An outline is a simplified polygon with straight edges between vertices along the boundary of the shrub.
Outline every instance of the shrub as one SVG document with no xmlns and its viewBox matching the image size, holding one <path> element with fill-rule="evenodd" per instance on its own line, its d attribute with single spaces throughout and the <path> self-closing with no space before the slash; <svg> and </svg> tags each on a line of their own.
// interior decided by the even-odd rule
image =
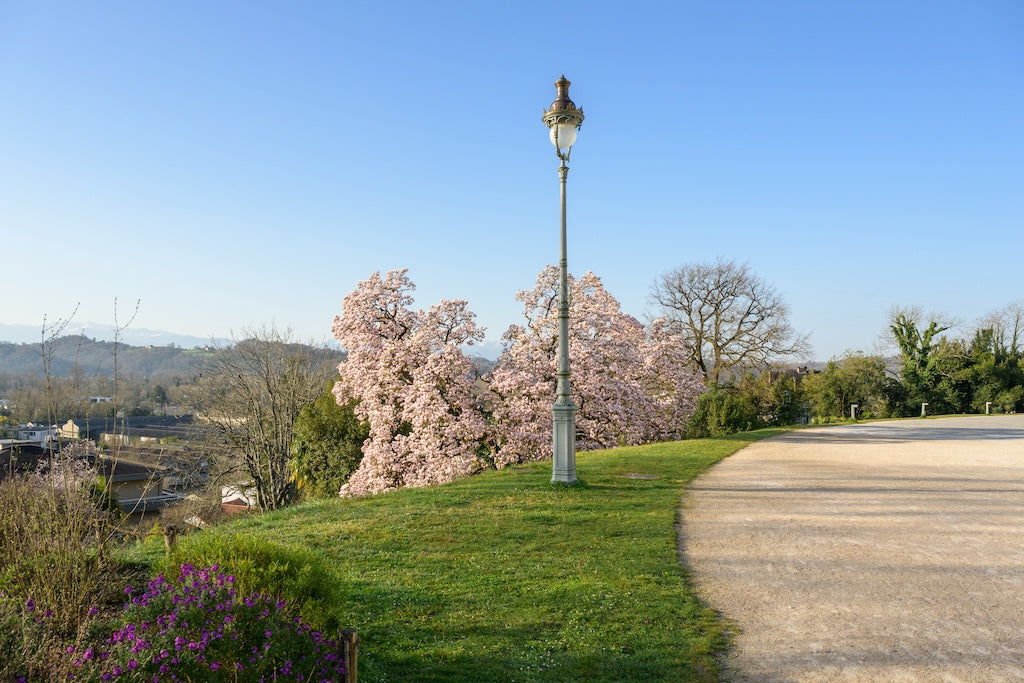
<svg viewBox="0 0 1024 683">
<path fill-rule="evenodd" d="M 740 392 L 731 388 L 713 387 L 698 398 L 696 410 L 687 425 L 687 435 L 692 438 L 700 438 L 724 435 L 754 429 L 760 426 L 757 406 L 748 394 Z"/>
<path fill-rule="evenodd" d="M 50 621 L 57 627 L 74 631 L 87 610 L 113 596 L 110 587 L 120 583 L 119 572 L 121 568 L 112 556 L 111 541 L 116 530 L 117 517 L 99 505 L 96 471 L 79 457 L 90 450 L 88 445 L 73 444 L 33 473 L 12 477 L 0 482 L 0 589 L 9 597 L 24 602 L 31 599 L 44 611 L 52 611 Z"/>
<path fill-rule="evenodd" d="M 362 458 L 362 447 L 369 435 L 368 425 L 355 416 L 354 401 L 339 405 L 332 392 L 334 385 L 332 381 L 324 393 L 314 402 L 305 406 L 295 421 L 294 433 L 290 447 L 292 458 L 289 463 L 299 486 L 300 495 L 306 499 L 334 498 L 353 472 L 358 468 Z"/>
<path fill-rule="evenodd" d="M 239 593 L 246 594 L 258 591 L 283 598 L 306 619 L 323 628 L 334 628 L 338 626 L 333 613 L 324 606 L 340 602 L 339 588 L 312 551 L 307 549 L 271 542 L 255 534 L 241 532 L 214 534 L 201 532 L 189 536 L 179 543 L 172 558 L 163 558 L 155 561 L 155 570 L 172 575 L 178 571 L 178 564 L 183 562 L 197 566 L 217 565 L 234 575 Z"/>
<path fill-rule="evenodd" d="M 284 600 L 276 600 L 258 592 L 241 598 L 235 588 L 236 578 L 221 572 L 217 565 L 200 569 L 184 563 L 176 580 L 172 581 L 161 575 L 150 582 L 143 594 L 133 596 L 114 630 L 101 643 L 69 649 L 76 672 L 73 680 L 105 680 L 146 681 L 154 680 L 255 681 L 330 681 L 340 679 L 344 672 L 339 643 L 327 638 L 299 618 L 290 616 Z"/>
<path fill-rule="evenodd" d="M 53 610 L 39 608 L 32 599 L 23 600 L 0 592 L 0 681 L 36 681 L 65 679 L 72 669 L 67 653 L 67 648 L 83 641 L 81 637 L 95 619 L 95 609 L 92 615 L 83 615 L 78 632 L 68 633 L 65 627 L 55 623 Z"/>
</svg>

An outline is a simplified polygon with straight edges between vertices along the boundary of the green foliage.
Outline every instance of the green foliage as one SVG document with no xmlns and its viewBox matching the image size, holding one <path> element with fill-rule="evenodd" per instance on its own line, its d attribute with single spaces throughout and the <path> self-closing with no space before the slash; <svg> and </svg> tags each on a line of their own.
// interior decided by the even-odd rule
<svg viewBox="0 0 1024 683">
<path fill-rule="evenodd" d="M 757 375 L 750 373 L 742 377 L 735 387 L 743 395 L 747 396 L 755 406 L 757 418 L 754 427 L 759 428 L 797 424 L 804 416 L 805 410 L 803 391 L 796 377 L 772 370 L 768 370 Z"/>
<path fill-rule="evenodd" d="M 57 629 L 52 628 L 49 619 L 44 621 L 45 611 L 41 610 L 30 600 L 15 598 L 0 591 L 0 681 L 28 681 L 65 680 L 72 669 L 66 652 L 67 642 L 73 642 L 74 635 L 67 634 L 63 628 Z"/>
<path fill-rule="evenodd" d="M 302 496 L 307 499 L 335 497 L 341 487 L 358 466 L 362 458 L 362 445 L 369 435 L 368 425 L 360 421 L 355 415 L 352 404 L 338 405 L 332 392 L 332 382 L 317 400 L 303 408 L 296 421 L 291 446 L 292 459 L 289 464 L 298 482 Z"/>
<path fill-rule="evenodd" d="M 969 349 L 969 360 L 964 371 L 966 381 L 972 389 L 970 400 L 970 409 L 975 412 L 985 412 L 986 403 L 991 403 L 990 409 L 997 412 L 1017 412 L 1024 400 L 1024 370 L 1021 366 L 1020 351 L 1015 344 L 1008 344 L 994 328 L 982 328 L 976 332 Z"/>
<path fill-rule="evenodd" d="M 162 541 L 150 541 L 149 548 L 137 551 L 143 558 L 148 554 L 155 570 L 169 577 L 177 577 L 180 565 L 207 566 L 216 565 L 236 578 L 236 588 L 240 594 L 261 593 L 286 600 L 307 620 L 322 628 L 337 628 L 337 624 L 331 621 L 332 614 L 328 607 L 343 600 L 340 586 L 332 577 L 321 556 L 297 544 L 282 543 L 232 527 L 224 533 L 197 533 L 186 536 L 178 543 L 170 557 L 162 553 Z"/>
<path fill-rule="evenodd" d="M 180 680 L 188 681 L 339 680 L 343 672 L 339 644 L 290 615 L 287 602 L 257 593 L 246 595 L 235 590 L 236 578 L 217 567 L 198 568 L 184 563 L 176 580 L 161 575 L 150 582 L 142 594 L 127 588 L 135 595 L 109 627 L 79 646 L 66 648 L 76 670 L 74 679 L 88 681 L 121 680 L 125 681 Z"/>
<path fill-rule="evenodd" d="M 845 419 L 850 416 L 850 406 L 854 403 L 859 405 L 861 418 L 877 418 L 888 417 L 891 412 L 892 387 L 893 381 L 886 376 L 884 360 L 877 356 L 867 356 L 857 353 L 828 363 L 822 372 L 806 376 L 801 384 L 812 411 L 818 422 L 831 418 Z"/>
<path fill-rule="evenodd" d="M 107 513 L 115 518 L 119 517 L 122 513 L 116 492 L 109 487 L 106 477 L 99 475 L 96 479 L 89 487 L 89 499 L 96 508 L 101 511 Z"/>
<path fill-rule="evenodd" d="M 933 414 L 982 412 L 989 401 L 995 411 L 1015 412 L 1024 396 L 1024 373 L 1021 369 L 1020 354 L 1016 333 L 999 323 L 978 329 L 972 340 L 935 338 L 948 327 L 931 320 L 925 330 L 920 330 L 912 315 L 900 314 L 893 317 L 890 329 L 900 349 L 903 365 L 900 377 L 902 388 L 900 399 L 894 406 L 894 413 L 907 416 L 919 414 L 921 403 L 928 403 L 928 413 Z"/>
<path fill-rule="evenodd" d="M 943 394 L 935 391 L 939 377 L 932 353 L 937 336 L 950 327 L 933 320 L 921 331 L 914 311 L 894 313 L 890 321 L 889 329 L 900 351 L 902 363 L 901 380 L 905 394 L 902 403 L 894 407 L 897 414 L 908 416 L 916 414 L 922 403 L 929 403 L 930 411 L 934 413 L 947 412 L 948 401 L 943 400 Z"/>
<path fill-rule="evenodd" d="M 775 371 L 769 370 L 759 374 L 749 373 L 739 378 L 733 385 L 713 386 L 699 397 L 695 412 L 687 424 L 686 433 L 689 438 L 701 438 L 733 434 L 768 427 L 797 424 L 805 417 L 805 404 L 800 383 L 794 377 Z"/>
<path fill-rule="evenodd" d="M 726 435 L 738 432 L 749 431 L 758 427 L 760 423 L 758 416 L 758 405 L 753 395 L 733 387 L 716 387 L 711 388 L 699 397 L 694 414 L 688 422 L 686 432 L 691 438 L 700 438 Z"/>
</svg>

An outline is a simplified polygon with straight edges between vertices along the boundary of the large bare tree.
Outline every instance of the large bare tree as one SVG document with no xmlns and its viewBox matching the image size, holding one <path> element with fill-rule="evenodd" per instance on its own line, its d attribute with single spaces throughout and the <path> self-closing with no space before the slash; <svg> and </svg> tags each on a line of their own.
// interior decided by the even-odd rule
<svg viewBox="0 0 1024 683">
<path fill-rule="evenodd" d="M 751 271 L 748 265 L 720 259 L 713 263 L 687 264 L 666 272 L 657 277 L 651 288 L 650 301 L 656 308 L 657 315 L 682 326 L 693 338 L 690 359 L 694 369 L 702 374 L 708 383 L 717 384 L 732 371 L 762 368 L 777 360 L 809 353 L 810 349 L 806 335 L 795 332 L 789 323 L 789 307 L 772 286 Z"/>
<path fill-rule="evenodd" d="M 294 496 L 295 488 L 288 465 L 295 421 L 302 409 L 321 394 L 325 381 L 334 375 L 339 354 L 293 341 L 290 330 L 281 331 L 271 326 L 245 331 L 245 338 L 217 351 L 213 361 L 208 381 L 193 402 L 224 439 L 241 457 L 245 472 L 254 484 L 258 505 L 263 509 L 275 509 L 285 506 Z"/>
</svg>

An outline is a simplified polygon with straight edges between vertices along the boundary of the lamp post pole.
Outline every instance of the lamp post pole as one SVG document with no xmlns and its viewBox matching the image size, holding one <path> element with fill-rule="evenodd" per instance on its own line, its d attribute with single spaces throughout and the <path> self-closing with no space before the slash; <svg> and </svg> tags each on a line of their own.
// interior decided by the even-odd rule
<svg viewBox="0 0 1024 683">
<path fill-rule="evenodd" d="M 576 407 L 573 403 L 571 393 L 569 351 L 569 303 L 567 257 L 566 204 L 566 183 L 569 169 L 568 164 L 572 146 L 584 117 L 582 110 L 577 108 L 568 95 L 569 82 L 564 75 L 555 83 L 557 95 L 549 110 L 544 113 L 542 121 L 550 130 L 550 137 L 561 163 L 558 168 L 560 183 L 560 249 L 558 307 L 558 346 L 556 399 L 552 408 L 553 422 L 553 468 L 552 483 L 576 483 L 575 446 L 576 431 L 575 422 Z"/>
</svg>

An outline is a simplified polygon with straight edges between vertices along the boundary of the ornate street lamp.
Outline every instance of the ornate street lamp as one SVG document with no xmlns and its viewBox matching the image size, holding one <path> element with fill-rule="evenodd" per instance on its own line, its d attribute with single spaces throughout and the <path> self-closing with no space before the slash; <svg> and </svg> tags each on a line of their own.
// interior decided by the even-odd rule
<svg viewBox="0 0 1024 683">
<path fill-rule="evenodd" d="M 558 348 L 556 400 L 552 408 L 553 418 L 553 470 L 552 483 L 558 482 L 571 484 L 577 481 L 575 459 L 575 439 L 576 435 L 575 418 L 576 407 L 572 402 L 570 386 L 569 345 L 568 321 L 569 317 L 566 223 L 566 184 L 569 156 L 585 114 L 569 99 L 568 90 L 571 83 L 563 76 L 555 82 L 557 97 L 541 119 L 550 130 L 549 137 L 561 162 L 558 170 L 560 181 L 560 275 L 558 305 Z"/>
</svg>

